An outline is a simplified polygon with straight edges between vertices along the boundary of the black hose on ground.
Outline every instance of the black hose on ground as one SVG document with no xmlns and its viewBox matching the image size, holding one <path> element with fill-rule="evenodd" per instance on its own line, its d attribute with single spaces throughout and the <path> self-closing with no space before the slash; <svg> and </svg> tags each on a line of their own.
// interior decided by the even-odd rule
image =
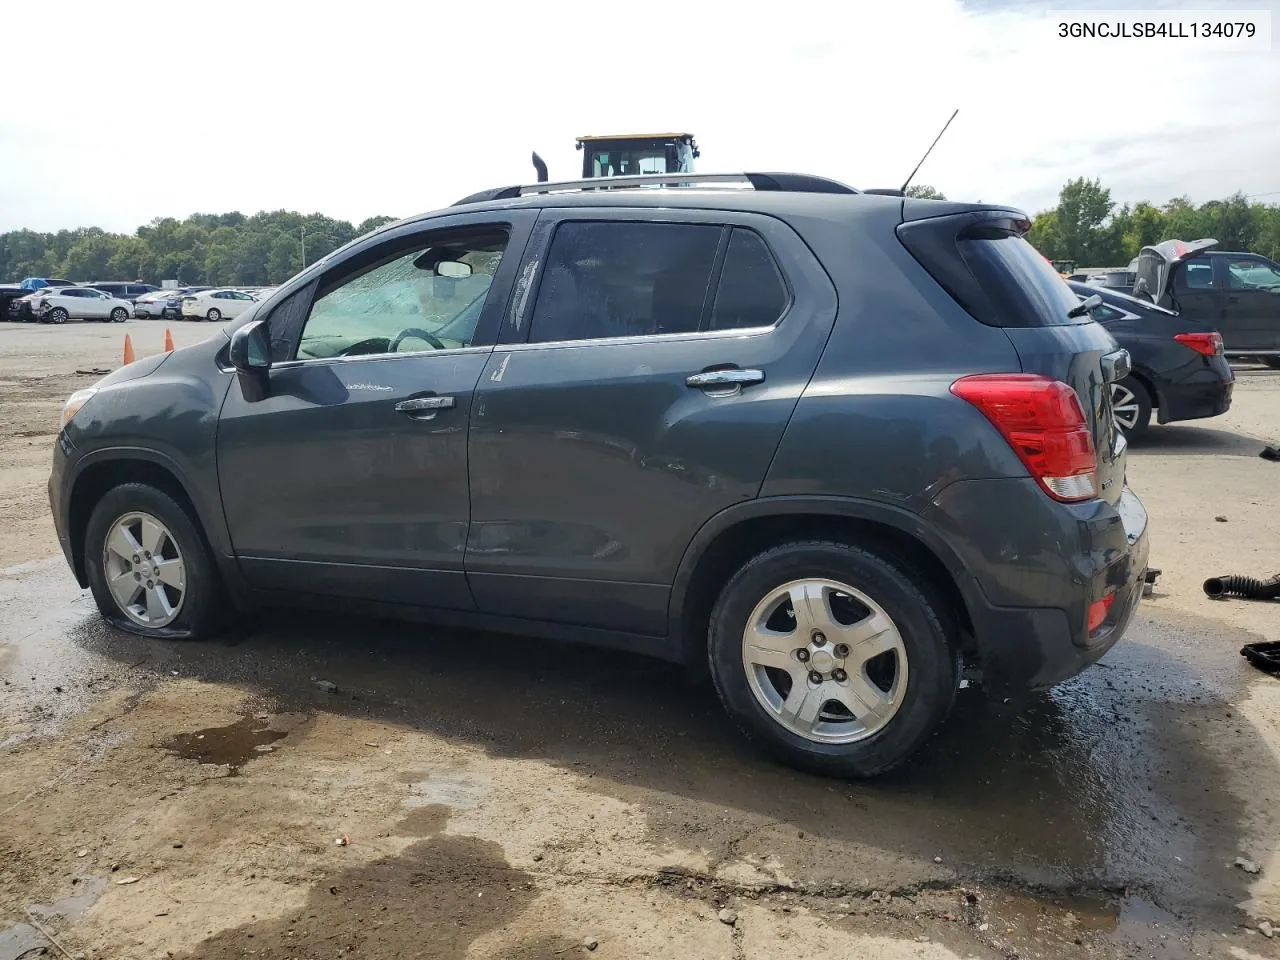
<svg viewBox="0 0 1280 960">
<path fill-rule="evenodd" d="M 1204 581 L 1203 590 L 1208 597 L 1215 599 L 1224 599 L 1230 597 L 1258 600 L 1271 600 L 1280 599 L 1280 577 L 1274 577 L 1268 580 L 1262 580 L 1238 575 L 1209 578 Z"/>
</svg>

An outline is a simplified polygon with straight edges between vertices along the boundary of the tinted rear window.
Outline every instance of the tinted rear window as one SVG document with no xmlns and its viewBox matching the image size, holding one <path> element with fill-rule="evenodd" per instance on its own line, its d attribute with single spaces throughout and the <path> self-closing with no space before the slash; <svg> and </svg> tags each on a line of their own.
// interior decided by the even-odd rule
<svg viewBox="0 0 1280 960">
<path fill-rule="evenodd" d="M 1019 236 L 993 232 L 988 235 L 958 240 L 957 247 L 969 270 L 988 299 L 987 308 L 973 314 L 980 320 L 991 325 L 1007 327 L 1031 327 L 1090 322 L 1088 316 L 1072 318 L 1067 314 L 1081 302 L 1064 280 L 1034 247 Z"/>
</svg>

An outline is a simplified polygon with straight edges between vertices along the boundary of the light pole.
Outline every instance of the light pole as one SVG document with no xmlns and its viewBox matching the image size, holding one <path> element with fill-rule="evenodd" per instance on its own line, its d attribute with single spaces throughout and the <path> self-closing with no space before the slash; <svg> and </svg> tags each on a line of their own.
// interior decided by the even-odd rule
<svg viewBox="0 0 1280 960">
<path fill-rule="evenodd" d="M 304 270 L 306 265 L 305 246 L 305 239 L 306 229 L 305 224 L 300 226 L 301 240 L 301 247 L 302 267 Z"/>
</svg>

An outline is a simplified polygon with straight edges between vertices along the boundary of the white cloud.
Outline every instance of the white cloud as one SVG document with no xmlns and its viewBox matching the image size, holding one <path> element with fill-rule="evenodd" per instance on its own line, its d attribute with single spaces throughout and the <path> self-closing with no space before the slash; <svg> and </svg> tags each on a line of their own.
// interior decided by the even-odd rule
<svg viewBox="0 0 1280 960">
<path fill-rule="evenodd" d="M 1042 5 L 921 0 L 774 3 L 758 7 L 696 3 L 617 6 L 571 1 L 418 4 L 365 0 L 356 7 L 256 1 L 51 0 L 6 12 L 12 35 L 31 38 L 6 46 L 7 95 L 0 109 L 0 228 L 53 229 L 87 224 L 129 230 L 155 216 L 287 207 L 352 219 L 432 209 L 482 187 L 532 179 L 529 152 L 538 149 L 557 178 L 577 175 L 573 137 L 586 133 L 688 128 L 699 137 L 702 170 L 804 170 L 865 186 L 899 185 L 955 106 L 961 114 L 918 176 L 955 197 L 1016 203 L 1032 210 L 1051 205 L 1062 182 L 1074 175 L 1099 176 L 1120 200 L 1280 191 L 1280 52 L 1206 54 L 1159 42 L 1105 46 L 1057 39 Z"/>
</svg>

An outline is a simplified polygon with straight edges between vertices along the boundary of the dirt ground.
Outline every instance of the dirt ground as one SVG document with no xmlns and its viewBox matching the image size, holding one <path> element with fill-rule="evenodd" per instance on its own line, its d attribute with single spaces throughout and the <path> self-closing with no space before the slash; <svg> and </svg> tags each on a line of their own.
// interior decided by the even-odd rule
<svg viewBox="0 0 1280 960">
<path fill-rule="evenodd" d="M 965 692 L 948 725 L 906 769 L 869 784 L 803 776 L 759 758 L 733 731 L 708 688 L 689 684 L 675 667 L 621 654 L 523 639 L 305 614 L 260 616 L 211 643 L 156 644 L 107 629 L 63 566 L 43 489 L 61 400 L 117 363 L 126 331 L 139 355 L 160 350 L 165 325 L 136 320 L 124 325 L 0 326 L 0 960 L 36 954 L 92 958 L 726 958 L 867 958 L 1280 957 L 1280 943 L 1257 930 L 1280 921 L 1280 682 L 1249 667 L 1237 652 L 1250 638 L 1280 639 L 1276 605 L 1207 601 L 1199 586 L 1207 575 L 1280 571 L 1280 466 L 1257 457 L 1280 405 L 1280 373 L 1242 368 L 1232 413 L 1212 421 L 1159 427 L 1130 455 L 1129 478 L 1152 514 L 1153 563 L 1165 572 L 1127 637 L 1098 666 L 1048 694 L 1006 704 Z M 171 324 L 178 346 L 212 335 L 210 326 Z"/>
</svg>

